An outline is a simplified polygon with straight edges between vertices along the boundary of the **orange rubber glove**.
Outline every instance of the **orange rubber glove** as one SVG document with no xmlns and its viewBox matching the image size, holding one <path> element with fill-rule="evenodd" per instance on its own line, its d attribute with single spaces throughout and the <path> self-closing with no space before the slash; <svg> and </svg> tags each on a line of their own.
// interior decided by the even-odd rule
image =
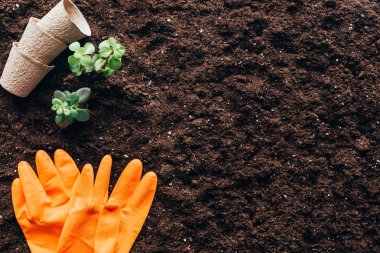
<svg viewBox="0 0 380 253">
<path fill-rule="evenodd" d="M 38 178 L 32 168 L 26 161 L 19 162 L 18 169 L 19 178 L 15 179 L 12 185 L 12 198 L 15 215 L 27 241 L 29 247 L 32 253 L 54 253 L 57 247 L 62 228 L 67 217 L 70 195 L 79 176 L 79 171 L 73 159 L 65 151 L 58 149 L 54 155 L 54 164 L 46 152 L 39 150 L 36 155 L 36 162 Z"/>
<path fill-rule="evenodd" d="M 71 209 L 68 217 L 63 229 L 57 250 L 58 253 L 65 252 L 79 252 L 83 253 L 98 252 L 121 252 L 125 253 L 129 251 L 134 241 L 142 227 L 153 199 L 157 180 L 155 174 L 151 172 L 146 174 L 144 178 L 140 181 L 142 170 L 142 163 L 138 160 L 134 160 L 128 164 L 119 179 L 109 200 L 108 199 L 108 190 L 109 178 L 112 161 L 110 156 L 105 156 L 102 161 L 98 171 L 95 184 L 93 184 L 93 170 L 91 165 L 86 165 L 81 173 L 77 190 L 74 194 L 70 202 Z"/>
<path fill-rule="evenodd" d="M 129 163 L 123 172 L 118 181 L 107 203 L 103 209 L 100 215 L 95 238 L 95 253 L 125 253 L 129 252 L 145 221 L 153 201 L 157 185 L 157 177 L 155 173 L 151 172 L 146 173 L 140 182 L 142 171 L 142 162 L 136 159 Z"/>
<path fill-rule="evenodd" d="M 103 206 L 102 205 L 108 197 L 108 192 L 110 173 L 112 164 L 112 160 L 110 156 L 105 156 L 102 160 L 99 167 L 95 183 L 94 182 L 94 174 L 92 166 L 90 164 L 86 164 L 80 174 L 77 187 L 70 200 L 69 214 L 62 230 L 57 249 L 57 253 L 66 252 L 71 253 L 75 252 L 86 253 L 94 253 L 95 235 L 99 214 Z"/>
</svg>

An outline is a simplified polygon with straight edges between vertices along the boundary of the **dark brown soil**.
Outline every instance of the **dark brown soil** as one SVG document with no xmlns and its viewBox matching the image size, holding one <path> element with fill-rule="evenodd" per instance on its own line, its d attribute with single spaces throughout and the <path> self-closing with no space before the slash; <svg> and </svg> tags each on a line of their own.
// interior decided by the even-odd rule
<svg viewBox="0 0 380 253">
<path fill-rule="evenodd" d="M 159 186 L 153 206 L 143 230 L 136 241 L 133 252 L 380 252 L 380 57 L 380 6 L 377 0 L 306 1 L 302 0 L 217 0 L 213 1 L 167 0 L 76 0 L 78 5 L 88 19 L 94 32 L 89 41 L 96 43 L 113 35 L 128 47 L 124 67 L 115 78 L 108 79 L 95 75 L 74 78 L 68 69 L 66 52 L 55 61 L 56 68 L 27 99 L 18 99 L 0 89 L 0 185 L 1 189 L 0 252 L 29 252 L 13 214 L 10 191 L 17 164 L 21 160 L 33 161 L 36 150 L 44 149 L 52 153 L 57 148 L 65 148 L 83 166 L 87 161 L 96 165 L 104 154 L 112 154 L 114 161 L 113 184 L 126 163 L 133 158 L 143 159 L 146 171 L 153 170 L 159 175 Z M 30 16 L 41 18 L 57 2 L 45 0 L 0 0 L 0 70 L 4 67 L 12 42 L 18 41 Z M 84 86 L 92 87 L 93 95 L 89 105 L 93 113 L 91 121 L 63 131 L 55 126 L 50 104 L 54 89 L 75 90 Z"/>
</svg>

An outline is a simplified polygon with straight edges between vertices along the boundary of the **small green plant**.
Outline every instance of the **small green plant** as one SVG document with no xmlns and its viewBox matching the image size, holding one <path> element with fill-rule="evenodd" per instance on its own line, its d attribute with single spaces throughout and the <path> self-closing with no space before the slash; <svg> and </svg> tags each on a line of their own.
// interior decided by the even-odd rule
<svg viewBox="0 0 380 253">
<path fill-rule="evenodd" d="M 94 63 L 92 58 L 91 55 L 95 53 L 95 48 L 91 43 L 87 43 L 82 47 L 81 47 L 79 42 L 73 42 L 69 47 L 70 50 L 74 52 L 74 55 L 69 56 L 68 60 L 71 70 L 75 76 L 79 76 L 84 72 L 88 73 L 93 71 L 94 67 Z"/>
<path fill-rule="evenodd" d="M 88 121 L 90 117 L 89 110 L 80 107 L 87 102 L 90 96 L 91 92 L 90 88 L 85 88 L 80 89 L 75 92 L 70 93 L 69 91 L 64 91 L 64 92 L 57 90 L 54 93 L 54 97 L 52 100 L 52 110 L 56 112 L 55 123 L 61 128 L 65 128 L 72 124 L 76 121 L 83 122 Z"/>
<path fill-rule="evenodd" d="M 95 47 L 90 43 L 86 43 L 82 48 L 79 42 L 75 42 L 70 45 L 69 49 L 74 52 L 74 55 L 69 56 L 68 60 L 71 70 L 75 76 L 80 76 L 84 72 L 88 73 L 94 70 L 98 72 L 102 72 L 106 77 L 112 77 L 115 75 L 115 71 L 121 68 L 122 64 L 121 58 L 125 53 L 125 47 L 117 42 L 115 38 L 109 38 L 108 40 L 104 41 L 99 44 L 99 49 L 98 53 L 95 53 Z"/>
</svg>

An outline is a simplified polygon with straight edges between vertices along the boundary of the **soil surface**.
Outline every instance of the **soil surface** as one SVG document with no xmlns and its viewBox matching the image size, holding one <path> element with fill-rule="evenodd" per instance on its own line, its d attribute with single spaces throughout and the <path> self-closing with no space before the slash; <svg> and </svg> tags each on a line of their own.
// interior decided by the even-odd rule
<svg viewBox="0 0 380 253">
<path fill-rule="evenodd" d="M 128 47 L 123 69 L 113 78 L 107 79 L 95 74 L 75 78 L 70 73 L 67 62 L 68 50 L 53 62 L 56 67 L 27 99 L 18 99 L 0 88 L 0 231 L 0 252 L 30 252 L 13 214 L 10 189 L 18 162 L 24 159 L 32 164 L 37 149 L 45 149 L 51 154 L 58 148 L 66 149 L 82 166 L 87 162 L 97 165 L 104 154 L 111 154 L 114 160 L 113 185 L 126 164 L 133 158 L 141 158 L 147 171 L 152 170 L 158 174 L 159 186 L 150 214 L 132 252 L 380 252 L 380 43 L 380 6 L 377 0 L 306 1 L 302 0 L 216 0 L 212 1 L 168 0 L 76 0 L 91 26 L 94 35 L 86 41 L 98 43 L 112 35 Z M 57 2 L 45 0 L 0 0 L 0 70 L 4 67 L 12 42 L 19 40 L 30 17 L 42 18 Z M 60 130 L 54 123 L 54 113 L 50 110 L 52 94 L 56 89 L 73 91 L 84 86 L 90 87 L 93 93 L 89 106 L 93 115 L 89 122 L 75 125 L 67 130 Z"/>
</svg>

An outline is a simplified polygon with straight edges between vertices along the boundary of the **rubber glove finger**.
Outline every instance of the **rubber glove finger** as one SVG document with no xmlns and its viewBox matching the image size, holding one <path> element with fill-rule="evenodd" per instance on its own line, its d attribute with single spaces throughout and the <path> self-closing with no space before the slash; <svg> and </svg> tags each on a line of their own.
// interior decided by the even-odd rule
<svg viewBox="0 0 380 253">
<path fill-rule="evenodd" d="M 132 195 L 140 181 L 142 173 L 142 164 L 140 160 L 134 159 L 125 168 L 117 182 L 115 187 L 111 195 L 107 205 L 116 205 L 124 208 L 128 200 Z"/>
<path fill-rule="evenodd" d="M 26 202 L 20 179 L 18 178 L 17 178 L 13 181 L 12 186 L 12 191 L 11 189 L 12 197 L 12 202 L 16 218 L 21 226 L 22 221 L 23 223 L 27 217 L 27 209 Z"/>
<path fill-rule="evenodd" d="M 49 235 L 42 233 L 44 237 L 45 242 L 43 244 L 42 241 L 44 240 L 36 241 L 31 240 L 31 238 L 36 236 L 36 233 L 40 233 L 42 231 L 37 231 L 32 229 L 37 225 L 32 223 L 28 218 L 26 202 L 20 179 L 17 178 L 13 181 L 12 186 L 12 200 L 16 217 L 19 224 L 24 233 L 25 237 L 27 238 L 27 242 L 31 252 L 46 253 L 51 253 L 55 246 L 51 246 L 52 244 L 57 243 L 57 238 L 55 233 L 49 233 Z M 50 243 L 50 247 L 46 245 Z"/>
<path fill-rule="evenodd" d="M 41 209 L 48 204 L 50 206 L 50 201 L 34 171 L 28 163 L 23 161 L 18 164 L 18 172 L 20 180 L 24 194 L 28 210 L 29 218 L 32 220 L 38 219 L 42 213 Z"/>
<path fill-rule="evenodd" d="M 89 208 L 92 200 L 94 179 L 94 174 L 92 166 L 90 164 L 86 164 L 83 169 L 78 179 L 78 182 L 75 183 L 74 186 L 72 197 L 70 198 L 69 205 L 69 210 L 74 209 L 82 209 Z"/>
<path fill-rule="evenodd" d="M 97 174 L 94 186 L 93 205 L 94 208 L 99 208 L 101 205 L 106 203 L 108 198 L 108 192 L 110 177 L 111 170 L 112 164 L 112 160 L 111 156 L 107 155 L 105 156 L 104 156 L 100 164 Z"/>
<path fill-rule="evenodd" d="M 152 172 L 148 172 L 143 178 L 137 187 L 133 195 L 128 202 L 126 207 L 122 211 L 120 228 L 120 232 L 119 243 L 117 252 L 120 253 L 129 252 L 136 238 L 141 230 L 144 223 L 148 214 L 154 198 L 155 193 L 157 186 L 157 178 L 156 174 Z"/>
<path fill-rule="evenodd" d="M 61 177 L 61 179 L 69 195 L 70 195 L 74 184 L 78 178 L 80 174 L 80 173 L 77 166 L 75 162 L 72 158 L 68 153 L 61 149 L 57 149 L 54 154 L 54 162 L 57 169 Z"/>
<path fill-rule="evenodd" d="M 39 179 L 46 193 L 50 198 L 53 202 L 53 206 L 57 206 L 65 202 L 69 199 L 69 196 L 65 189 L 65 187 L 61 179 L 61 177 L 56 167 L 51 159 L 47 153 L 43 150 L 39 150 L 36 155 L 36 162 Z"/>
</svg>

